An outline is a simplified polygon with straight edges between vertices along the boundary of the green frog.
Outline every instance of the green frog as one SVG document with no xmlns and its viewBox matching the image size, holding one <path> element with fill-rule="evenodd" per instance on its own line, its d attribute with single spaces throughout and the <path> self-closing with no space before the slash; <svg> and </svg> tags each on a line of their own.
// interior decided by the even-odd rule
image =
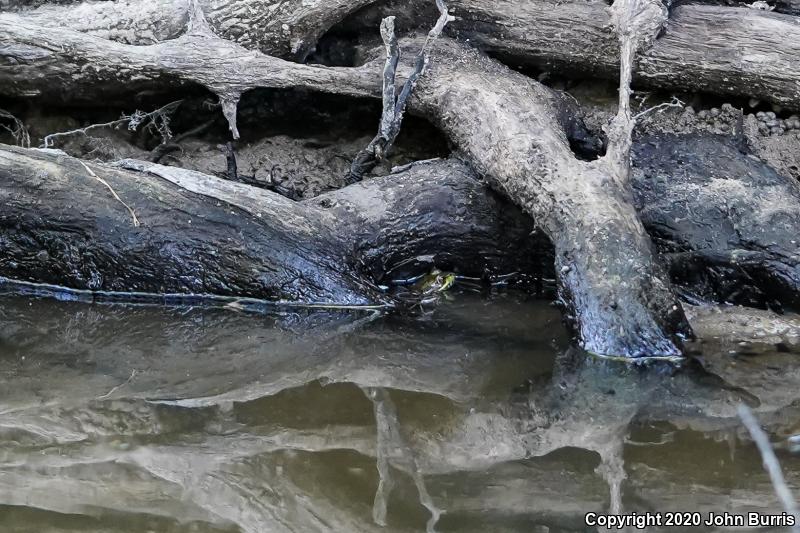
<svg viewBox="0 0 800 533">
<path fill-rule="evenodd" d="M 456 280 L 456 275 L 450 272 L 444 272 L 438 269 L 434 268 L 431 272 L 423 276 L 413 285 L 414 291 L 420 295 L 420 305 L 432 303 L 438 300 L 440 296 L 453 286 Z"/>
</svg>

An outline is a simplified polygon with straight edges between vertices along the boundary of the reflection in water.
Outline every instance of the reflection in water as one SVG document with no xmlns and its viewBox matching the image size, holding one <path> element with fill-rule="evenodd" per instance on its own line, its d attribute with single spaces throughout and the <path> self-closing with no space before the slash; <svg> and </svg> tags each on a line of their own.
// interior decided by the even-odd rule
<svg viewBox="0 0 800 533">
<path fill-rule="evenodd" d="M 590 359 L 568 347 L 557 313 L 546 304 L 509 295 L 487 299 L 465 294 L 442 304 L 431 316 L 399 318 L 349 312 L 280 311 L 268 316 L 225 310 L 88 305 L 6 297 L 0 301 L 0 532 L 267 532 L 346 531 L 584 531 L 583 516 L 588 511 L 780 511 L 756 450 L 739 424 L 735 408 L 742 400 L 751 406 L 771 435 L 791 487 L 798 487 L 800 460 L 790 452 L 788 438 L 800 432 L 800 369 L 795 330 L 779 329 L 741 345 L 730 328 L 738 320 L 719 313 L 706 322 L 699 360 L 678 373 L 665 368 L 638 369 Z"/>
<path fill-rule="evenodd" d="M 425 527 L 428 533 L 435 531 L 435 527 L 443 511 L 436 507 L 427 489 L 413 452 L 409 447 L 402 434 L 402 428 L 397 416 L 396 409 L 386 389 L 380 388 L 367 388 L 363 390 L 369 399 L 373 402 L 377 428 L 377 444 L 376 449 L 378 473 L 380 477 L 373 510 L 373 518 L 376 524 L 383 526 L 387 525 L 386 519 L 388 498 L 394 486 L 390 470 L 390 462 L 392 458 L 397 465 L 411 475 L 419 495 L 420 503 L 432 514 Z"/>
</svg>

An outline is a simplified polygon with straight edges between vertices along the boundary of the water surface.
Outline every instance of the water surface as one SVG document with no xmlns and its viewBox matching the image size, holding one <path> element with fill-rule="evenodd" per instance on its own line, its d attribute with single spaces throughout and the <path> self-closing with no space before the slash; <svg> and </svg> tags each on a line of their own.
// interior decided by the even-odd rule
<svg viewBox="0 0 800 533">
<path fill-rule="evenodd" d="M 95 305 L 3 296 L 0 306 L 0 532 L 171 532 L 443 531 L 478 532 L 582 531 L 585 512 L 627 511 L 780 512 L 757 451 L 735 417 L 737 403 L 750 404 L 769 431 L 792 487 L 800 487 L 800 460 L 788 450 L 787 438 L 800 432 L 800 355 L 790 346 L 768 344 L 738 349 L 711 340 L 700 346 L 700 361 L 679 372 L 661 368 L 638 369 L 586 358 L 570 348 L 558 314 L 548 303 L 513 295 L 490 297 L 464 293 L 441 303 L 431 315 L 390 318 L 367 312 L 282 311 L 267 315 L 225 309 Z"/>
</svg>

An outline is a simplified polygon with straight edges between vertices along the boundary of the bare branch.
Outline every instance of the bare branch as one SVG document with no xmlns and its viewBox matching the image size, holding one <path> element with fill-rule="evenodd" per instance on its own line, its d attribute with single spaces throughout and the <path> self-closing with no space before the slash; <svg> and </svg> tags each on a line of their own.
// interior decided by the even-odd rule
<svg viewBox="0 0 800 533">
<path fill-rule="evenodd" d="M 43 148 L 51 148 L 54 146 L 53 141 L 58 138 L 67 137 L 77 134 L 88 135 L 88 132 L 100 128 L 113 128 L 117 129 L 121 126 L 127 124 L 129 130 L 133 131 L 137 130 L 140 125 L 145 124 L 147 128 L 154 127 L 162 137 L 162 141 L 168 141 L 172 134 L 169 128 L 169 117 L 184 100 L 179 100 L 170 103 L 149 113 L 145 113 L 138 110 L 129 116 L 123 115 L 121 119 L 105 123 L 95 124 L 82 128 L 50 134 L 44 137 L 43 142 Z"/>
<path fill-rule="evenodd" d="M 669 108 L 681 108 L 685 107 L 685 103 L 676 97 L 673 96 L 671 102 L 666 102 L 653 106 L 642 111 L 638 113 L 632 117 L 634 121 L 654 111 Z"/>
<path fill-rule="evenodd" d="M 769 475 L 775 491 L 785 511 L 795 517 L 795 525 L 792 529 L 793 533 L 800 533 L 800 512 L 798 505 L 784 479 L 781 467 L 767 436 L 760 426 L 752 411 L 745 404 L 740 404 L 737 409 L 740 418 L 752 437 L 761 454 L 764 466 Z"/>
</svg>

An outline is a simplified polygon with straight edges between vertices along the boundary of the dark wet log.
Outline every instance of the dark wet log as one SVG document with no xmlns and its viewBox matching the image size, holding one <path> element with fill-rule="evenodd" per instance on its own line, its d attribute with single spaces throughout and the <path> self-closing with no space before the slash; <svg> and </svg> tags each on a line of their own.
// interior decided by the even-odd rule
<svg viewBox="0 0 800 533">
<path fill-rule="evenodd" d="M 57 153 L 4 147 L 0 156 L 0 277 L 94 291 L 196 294 L 243 297 L 311 304 L 352 305 L 383 304 L 391 300 L 372 282 L 388 272 L 405 273 L 421 265 L 411 260 L 407 269 L 395 268 L 403 261 L 424 256 L 424 268 L 440 265 L 470 276 L 528 271 L 539 255 L 529 219 L 490 193 L 461 163 L 445 162 L 416 166 L 404 172 L 316 198 L 313 203 L 295 203 L 276 194 L 189 171 L 140 162 L 124 163 L 143 172 L 90 164 Z M 135 212 L 138 228 L 128 207 Z"/>
<path fill-rule="evenodd" d="M 800 183 L 793 179 L 779 175 L 772 168 L 745 152 L 729 138 L 710 135 L 646 136 L 635 145 L 636 173 L 634 179 L 637 209 L 646 227 L 663 254 L 671 259 L 673 278 L 703 298 L 762 306 L 777 303 L 797 308 L 800 303 Z"/>
</svg>

